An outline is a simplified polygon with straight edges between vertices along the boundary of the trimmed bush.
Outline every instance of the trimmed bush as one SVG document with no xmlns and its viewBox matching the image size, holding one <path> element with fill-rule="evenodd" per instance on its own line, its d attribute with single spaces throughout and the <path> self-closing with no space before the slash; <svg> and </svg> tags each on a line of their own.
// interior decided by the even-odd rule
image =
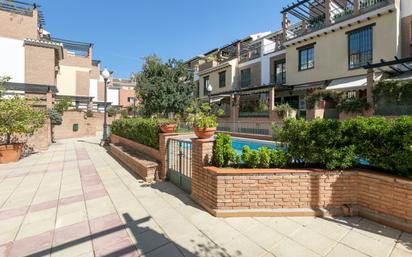
<svg viewBox="0 0 412 257">
<path fill-rule="evenodd" d="M 285 146 L 293 165 L 308 167 L 323 167 L 329 169 L 343 169 L 354 167 L 357 159 L 367 160 L 370 166 L 385 170 L 398 175 L 412 178 L 412 117 L 403 117 L 393 120 L 387 120 L 383 118 L 376 117 L 370 118 L 358 117 L 358 118 L 345 121 L 315 119 L 311 121 L 297 120 L 287 120 L 283 128 L 277 130 L 277 139 L 281 141 Z"/>
<path fill-rule="evenodd" d="M 134 141 L 145 145 L 151 147 L 158 149 L 159 147 L 159 135 L 160 131 L 159 126 L 164 123 L 172 121 L 169 119 L 159 119 L 137 118 L 127 118 L 113 121 L 111 125 L 111 133 Z"/>
</svg>

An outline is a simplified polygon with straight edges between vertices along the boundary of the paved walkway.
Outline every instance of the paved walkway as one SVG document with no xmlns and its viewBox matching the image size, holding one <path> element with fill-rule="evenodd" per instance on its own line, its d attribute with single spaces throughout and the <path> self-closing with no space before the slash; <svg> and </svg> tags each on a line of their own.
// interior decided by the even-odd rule
<svg viewBox="0 0 412 257">
<path fill-rule="evenodd" d="M 92 256 L 116 257 L 121 256 L 173 257 L 190 256 L 244 256 L 248 257 L 271 256 L 305 257 L 310 256 L 339 256 L 408 257 L 412 256 L 412 235 L 379 225 L 361 218 L 324 219 L 318 218 L 238 218 L 222 219 L 214 218 L 194 204 L 186 194 L 167 182 L 149 185 L 132 176 L 97 144 L 97 139 L 90 139 L 63 140 L 53 145 L 49 151 L 32 155 L 15 164 L 0 165 L 0 256 L 28 256 L 32 257 L 49 256 L 85 257 Z"/>
</svg>

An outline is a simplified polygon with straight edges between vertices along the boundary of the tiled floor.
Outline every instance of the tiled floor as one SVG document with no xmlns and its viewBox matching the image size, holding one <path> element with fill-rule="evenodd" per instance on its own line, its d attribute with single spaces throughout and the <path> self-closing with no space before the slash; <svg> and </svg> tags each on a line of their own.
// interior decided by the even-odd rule
<svg viewBox="0 0 412 257">
<path fill-rule="evenodd" d="M 61 141 L 51 147 L 49 151 L 32 155 L 15 164 L 0 165 L 0 256 L 28 256 L 32 257 L 49 256 L 65 256 L 70 257 L 103 256 L 107 257 L 128 256 L 172 257 L 177 256 L 208 256 L 212 257 L 239 256 L 255 257 L 262 256 L 282 256 L 295 257 L 318 256 L 340 257 L 373 256 L 412 257 L 412 235 L 408 234 L 359 218 L 324 219 L 320 218 L 240 218 L 220 219 L 210 216 L 191 201 L 187 195 L 169 183 L 146 184 L 131 175 L 102 148 L 97 145 L 97 139 L 88 138 Z"/>
</svg>

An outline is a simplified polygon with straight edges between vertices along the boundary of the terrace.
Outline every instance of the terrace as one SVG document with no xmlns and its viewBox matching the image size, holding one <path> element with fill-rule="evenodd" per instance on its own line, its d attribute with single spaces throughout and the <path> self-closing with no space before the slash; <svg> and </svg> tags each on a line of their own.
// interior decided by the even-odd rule
<svg viewBox="0 0 412 257">
<path fill-rule="evenodd" d="M 285 7 L 281 13 L 284 15 L 283 22 L 283 28 L 286 36 L 286 40 L 294 39 L 299 37 L 335 24 L 360 15 L 383 7 L 391 4 L 392 0 L 301 0 L 289 6 Z M 289 18 L 289 14 L 293 16 L 295 23 L 292 24 Z"/>
<path fill-rule="evenodd" d="M 55 42 L 63 44 L 63 48 L 67 50 L 69 54 L 80 57 L 88 57 L 90 54 L 90 50 L 93 46 L 93 44 L 91 43 L 80 42 L 57 38 L 52 38 L 51 40 Z"/>
<path fill-rule="evenodd" d="M 37 10 L 39 27 L 44 27 L 45 23 L 44 16 L 41 10 L 39 10 L 40 5 L 38 5 L 34 3 L 29 3 L 17 1 L 6 1 L 2 0 L 1 2 L 0 0 L 0 10 L 17 14 L 27 16 L 33 16 L 35 10 Z"/>
<path fill-rule="evenodd" d="M 224 64 L 233 59 L 237 58 L 238 54 L 238 46 L 237 46 L 239 41 L 237 41 L 230 44 L 224 46 L 220 48 L 213 49 L 213 50 L 207 53 L 206 52 L 202 58 L 205 62 L 199 65 L 199 72 Z"/>
</svg>

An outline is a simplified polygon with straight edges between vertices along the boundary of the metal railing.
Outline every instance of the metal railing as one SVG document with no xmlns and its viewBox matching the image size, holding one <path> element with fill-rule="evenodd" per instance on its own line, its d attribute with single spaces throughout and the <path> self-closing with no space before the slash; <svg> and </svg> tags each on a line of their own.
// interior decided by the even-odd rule
<svg viewBox="0 0 412 257">
<path fill-rule="evenodd" d="M 257 135 L 266 136 L 272 136 L 273 134 L 272 129 L 273 131 L 272 126 L 275 124 L 280 126 L 282 125 L 281 123 L 269 122 L 257 122 L 259 123 L 253 122 L 255 123 L 247 122 L 219 122 L 217 129 L 218 132 L 229 132 L 243 134 Z"/>
<path fill-rule="evenodd" d="M 388 4 L 388 0 L 361 0 L 360 3 L 360 9 L 369 9 L 379 7 Z"/>
<path fill-rule="evenodd" d="M 183 190 L 188 193 L 191 193 L 192 162 L 192 143 L 190 140 L 176 139 L 171 139 L 168 141 L 167 166 L 167 176 L 170 181 Z"/>
</svg>

